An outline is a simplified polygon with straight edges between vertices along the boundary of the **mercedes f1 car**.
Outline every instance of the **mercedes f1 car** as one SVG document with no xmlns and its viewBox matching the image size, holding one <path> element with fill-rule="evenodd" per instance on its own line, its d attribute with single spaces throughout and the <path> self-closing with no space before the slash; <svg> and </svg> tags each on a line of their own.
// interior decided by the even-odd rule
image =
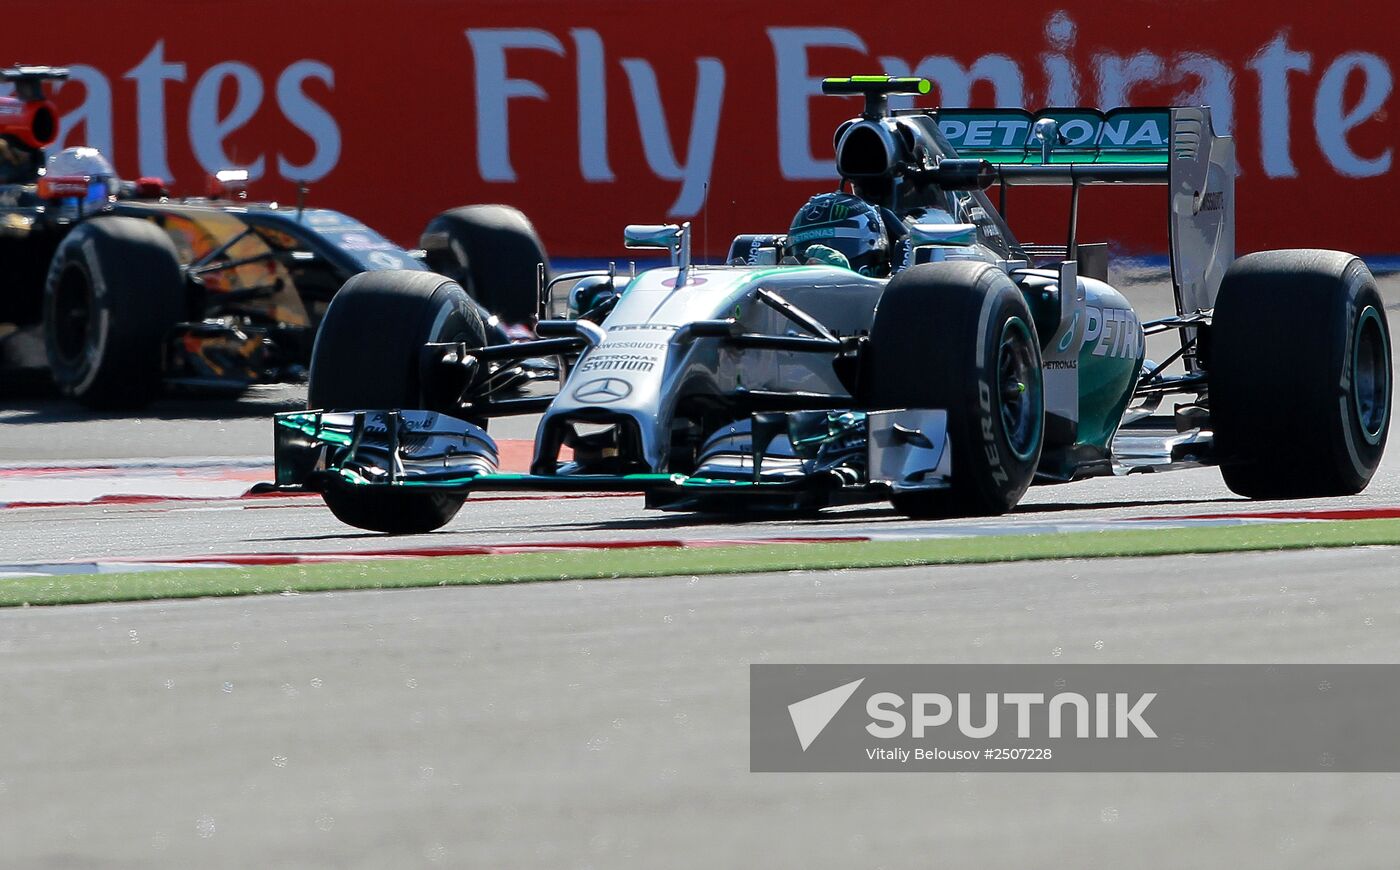
<svg viewBox="0 0 1400 870">
<path fill-rule="evenodd" d="M 0 98 L 0 369 L 47 373 L 62 391 L 92 406 L 113 408 L 140 406 L 168 385 L 235 393 L 255 384 L 304 379 L 315 333 L 335 292 L 353 275 L 376 270 L 443 271 L 468 290 L 493 343 L 507 342 L 503 326 L 534 316 L 533 277 L 547 260 L 534 229 L 519 211 L 503 206 L 471 206 L 442 213 L 427 224 L 419 250 L 404 250 L 353 218 L 332 210 L 245 201 L 246 171 L 218 172 L 207 198 L 169 198 L 160 179 L 121 180 L 96 148 L 69 148 L 45 158 L 44 149 L 58 136 L 57 114 L 43 94 L 43 83 L 64 78 L 67 71 L 45 67 L 21 67 L 0 71 L 0 79 L 14 83 L 17 96 Z M 525 288 L 512 298 L 510 287 Z"/>
<path fill-rule="evenodd" d="M 1391 417 L 1391 339 L 1374 279 L 1356 256 L 1319 250 L 1270 251 L 1234 258 L 1234 143 L 1215 134 L 1208 109 L 889 110 L 889 95 L 928 93 L 927 80 L 860 77 L 824 81 L 825 93 L 864 97 L 864 111 L 836 131 L 836 162 L 844 192 L 812 199 L 786 234 L 739 236 L 722 267 L 693 263 L 688 225 L 627 227 L 628 247 L 668 249 L 672 265 L 635 274 L 588 273 L 541 280 L 537 340 L 492 347 L 462 288 L 429 272 L 373 272 L 354 277 L 333 300 L 321 326 L 310 373 L 310 411 L 281 414 L 274 420 L 277 488 L 318 490 L 335 515 L 352 526 L 392 533 L 424 532 L 449 522 L 472 491 L 525 489 L 645 492 L 647 507 L 674 510 L 810 509 L 880 499 L 909 517 L 994 514 L 1012 509 L 1030 484 L 1217 464 L 1233 491 L 1254 498 L 1343 495 L 1363 490 L 1380 461 Z M 1176 315 L 1144 323 L 1107 279 L 1106 246 L 1076 239 L 1078 192 L 1090 185 L 1165 185 Z M 1059 245 L 1021 244 L 985 192 L 995 184 L 1002 195 L 1020 185 L 1066 185 L 1071 199 L 1068 239 Z M 542 412 L 529 474 L 500 473 L 488 421 L 502 415 Z M 502 395 L 523 358 L 558 357 L 561 382 L 554 396 Z M 1148 363 L 1145 337 L 1173 331 L 1181 338 L 1168 358 Z M 574 317 L 554 317 L 564 287 Z M 1171 414 L 1155 413 L 1167 396 L 1182 398 Z"/>
</svg>

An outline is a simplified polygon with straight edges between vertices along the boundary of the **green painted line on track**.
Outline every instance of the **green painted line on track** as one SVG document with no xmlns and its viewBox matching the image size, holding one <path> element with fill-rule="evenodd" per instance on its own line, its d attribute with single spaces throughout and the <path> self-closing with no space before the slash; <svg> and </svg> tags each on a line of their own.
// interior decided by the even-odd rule
<svg viewBox="0 0 1400 870">
<path fill-rule="evenodd" d="M 0 606 L 49 605 L 260 594 L 673 576 L 990 563 L 1036 560 L 1155 556 L 1389 545 L 1400 545 L 1400 519 L 1377 519 L 1029 535 L 819 544 L 770 544 L 697 548 L 666 547 L 616 550 L 579 550 L 505 555 L 391 559 L 234 568 L 198 568 L 134 573 L 23 578 L 0 581 Z"/>
</svg>

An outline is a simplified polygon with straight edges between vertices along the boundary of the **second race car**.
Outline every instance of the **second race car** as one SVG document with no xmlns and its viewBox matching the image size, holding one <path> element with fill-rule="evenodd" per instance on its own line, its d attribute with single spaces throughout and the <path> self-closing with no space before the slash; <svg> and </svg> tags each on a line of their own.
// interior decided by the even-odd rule
<svg viewBox="0 0 1400 870">
<path fill-rule="evenodd" d="M 505 327 L 534 315 L 533 281 L 548 262 L 535 229 L 521 213 L 507 206 L 477 205 L 446 211 L 428 222 L 416 251 L 401 248 L 356 219 L 329 209 L 246 200 L 246 171 L 218 172 L 206 197 L 171 198 L 160 179 L 121 180 L 97 148 L 76 147 L 45 155 L 57 135 L 57 113 L 43 95 L 43 83 L 65 77 L 63 69 L 22 67 L 0 71 L 0 79 L 15 83 L 17 96 L 0 98 L 0 371 L 46 373 L 62 392 L 96 408 L 140 407 L 169 386 L 236 393 L 252 385 L 305 379 L 315 333 L 334 295 L 349 278 L 362 272 L 386 270 L 446 273 L 467 290 L 492 343 L 507 342 Z"/>
</svg>

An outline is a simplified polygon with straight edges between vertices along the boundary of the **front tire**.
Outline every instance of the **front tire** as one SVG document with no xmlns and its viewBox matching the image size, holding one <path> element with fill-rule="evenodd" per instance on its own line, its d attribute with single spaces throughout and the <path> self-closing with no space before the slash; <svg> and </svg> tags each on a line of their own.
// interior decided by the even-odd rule
<svg viewBox="0 0 1400 870">
<path fill-rule="evenodd" d="M 537 314 L 537 269 L 544 263 L 548 280 L 548 260 L 537 232 L 526 216 L 517 209 L 503 205 L 474 205 L 449 210 L 434 217 L 424 229 L 420 241 L 430 268 L 457 281 L 491 314 L 510 324 L 526 323 Z"/>
<path fill-rule="evenodd" d="M 483 323 L 461 286 L 441 275 L 412 271 L 376 271 L 362 273 L 350 279 L 332 300 L 318 332 L 313 351 L 308 394 L 310 407 L 329 411 L 421 409 L 455 411 L 437 407 L 422 349 L 427 342 L 465 342 L 470 346 L 485 345 Z M 435 492 L 409 493 L 398 490 L 342 487 L 324 491 L 323 500 L 340 521 L 361 529 L 398 535 L 430 532 L 448 523 L 461 509 L 466 496 Z"/>
<path fill-rule="evenodd" d="M 1045 424 L 1040 348 L 1033 320 L 1022 294 L 1006 274 L 988 263 L 943 262 L 914 266 L 892 279 L 879 301 L 871 331 L 868 358 L 862 368 L 860 394 L 870 409 L 922 408 L 947 410 L 953 477 L 950 490 L 899 492 L 891 497 L 896 511 L 911 517 L 997 515 L 1013 509 L 1030 485 L 1040 458 Z"/>
<path fill-rule="evenodd" d="M 151 222 L 137 218 L 110 216 L 91 219 L 76 226 L 58 247 L 51 262 L 45 286 L 43 308 L 45 346 L 52 377 L 59 390 L 92 408 L 127 409 L 143 407 L 158 395 L 162 386 L 165 346 L 172 328 L 185 317 L 185 285 L 175 247 L 164 231 Z"/>
<path fill-rule="evenodd" d="M 1305 498 L 1352 495 L 1365 489 L 1382 457 L 1391 417 L 1391 344 L 1384 306 L 1371 273 L 1362 261 L 1349 254 L 1314 249 L 1257 252 L 1234 262 L 1223 279 L 1214 312 L 1208 365 L 1211 418 L 1223 479 L 1233 492 L 1251 498 Z"/>
</svg>

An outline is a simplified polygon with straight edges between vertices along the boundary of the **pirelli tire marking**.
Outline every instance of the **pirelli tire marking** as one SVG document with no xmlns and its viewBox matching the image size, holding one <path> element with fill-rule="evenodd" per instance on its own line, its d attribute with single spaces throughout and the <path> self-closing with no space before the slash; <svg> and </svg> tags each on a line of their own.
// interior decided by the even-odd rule
<svg viewBox="0 0 1400 870">
<path fill-rule="evenodd" d="M 991 389 L 986 380 L 978 380 L 978 391 L 980 427 L 984 443 L 983 450 L 992 476 L 996 483 L 1004 484 L 1010 479 L 1002 464 L 1000 452 L 997 444 L 995 428 L 996 416 L 993 408 Z"/>
</svg>

